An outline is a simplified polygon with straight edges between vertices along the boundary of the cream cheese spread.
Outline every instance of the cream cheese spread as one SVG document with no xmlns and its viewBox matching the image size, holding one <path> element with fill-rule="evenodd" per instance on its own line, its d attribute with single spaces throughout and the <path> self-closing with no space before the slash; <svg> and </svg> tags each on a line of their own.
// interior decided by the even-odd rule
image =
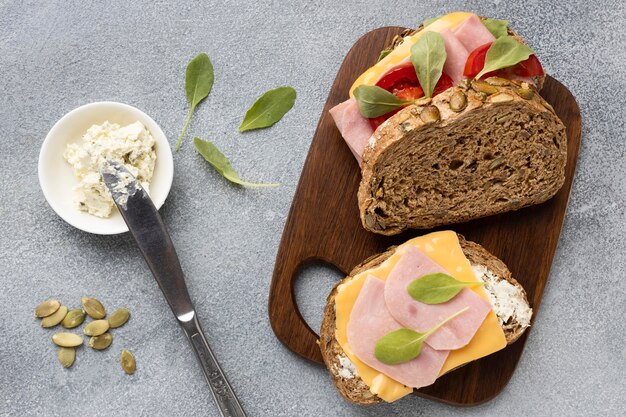
<svg viewBox="0 0 626 417">
<path fill-rule="evenodd" d="M 73 167 L 73 171 L 79 182 L 74 188 L 74 200 L 79 210 L 84 211 L 95 216 L 105 218 L 109 217 L 115 208 L 111 195 L 103 181 L 100 170 L 105 161 L 111 159 L 120 161 L 137 179 L 148 193 L 156 162 L 155 141 L 151 134 L 143 124 L 138 121 L 124 127 L 107 121 L 100 125 L 92 125 L 79 142 L 68 144 L 63 156 L 69 164 Z"/>
<path fill-rule="evenodd" d="M 472 265 L 473 271 L 478 280 L 486 283 L 486 292 L 490 302 L 501 324 L 507 323 L 511 318 L 515 317 L 519 324 L 524 328 L 529 326 L 532 315 L 532 310 L 527 304 L 524 299 L 524 295 L 519 288 L 504 279 L 499 279 L 492 271 L 481 265 Z"/>
</svg>

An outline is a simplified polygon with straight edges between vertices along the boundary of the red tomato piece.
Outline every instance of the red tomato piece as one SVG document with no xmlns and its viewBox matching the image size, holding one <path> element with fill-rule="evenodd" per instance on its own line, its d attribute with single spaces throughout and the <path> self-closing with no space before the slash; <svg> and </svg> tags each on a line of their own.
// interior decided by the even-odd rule
<svg viewBox="0 0 626 417">
<path fill-rule="evenodd" d="M 498 76 L 509 79 L 517 77 L 527 77 L 544 75 L 543 69 L 539 61 L 535 55 L 530 55 L 527 59 L 511 67 L 490 72 L 485 74 L 480 78 L 487 78 L 491 76 Z M 473 78 L 483 69 L 487 52 L 492 43 L 488 43 L 480 46 L 471 52 L 466 62 L 464 70 L 464 76 L 468 78 Z"/>
<path fill-rule="evenodd" d="M 443 92 L 449 88 L 453 86 L 453 82 L 451 78 L 446 74 L 442 72 L 441 76 L 436 85 L 433 92 L 433 97 L 434 97 Z"/>
<path fill-rule="evenodd" d="M 424 92 L 420 85 L 414 68 L 411 62 L 407 62 L 396 67 L 385 74 L 375 85 L 389 91 L 402 100 L 414 100 L 424 96 Z M 442 74 L 434 90 L 433 97 L 451 87 L 453 83 L 450 77 L 445 74 Z M 374 118 L 369 119 L 371 125 L 374 130 L 386 120 L 399 111 L 399 108 L 384 115 Z"/>
<path fill-rule="evenodd" d="M 394 91 L 394 95 L 402 100 L 414 100 L 420 98 L 424 96 L 424 92 L 420 86 L 408 86 L 401 89 L 397 89 Z"/>
<path fill-rule="evenodd" d="M 468 78 L 473 78 L 483 69 L 485 61 L 486 54 L 492 43 L 488 43 L 478 47 L 471 52 L 466 62 L 464 69 L 464 76 Z"/>
<path fill-rule="evenodd" d="M 419 84 L 415 70 L 411 62 L 407 62 L 396 67 L 387 72 L 375 85 L 393 93 L 394 93 L 393 89 L 400 89 L 409 86 L 419 86 Z"/>
</svg>

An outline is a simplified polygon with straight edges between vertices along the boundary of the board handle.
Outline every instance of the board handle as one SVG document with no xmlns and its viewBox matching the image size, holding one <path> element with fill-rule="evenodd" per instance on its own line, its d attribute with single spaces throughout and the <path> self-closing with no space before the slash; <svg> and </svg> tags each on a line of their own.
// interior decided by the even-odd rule
<svg viewBox="0 0 626 417">
<path fill-rule="evenodd" d="M 269 310 L 270 322 L 277 337 L 286 347 L 304 358 L 319 364 L 324 363 L 318 343 L 319 336 L 306 322 L 302 316 L 296 302 L 294 284 L 303 266 L 310 263 L 324 260 L 316 256 L 305 257 L 289 256 L 283 256 L 281 247 L 278 255 L 273 277 L 273 282 L 269 298 Z"/>
</svg>

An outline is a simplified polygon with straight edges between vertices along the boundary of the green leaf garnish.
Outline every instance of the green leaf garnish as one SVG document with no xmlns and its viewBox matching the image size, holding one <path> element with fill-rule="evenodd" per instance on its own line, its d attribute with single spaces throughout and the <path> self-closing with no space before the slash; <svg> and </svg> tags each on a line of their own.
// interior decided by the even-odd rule
<svg viewBox="0 0 626 417">
<path fill-rule="evenodd" d="M 284 86 L 266 92 L 257 100 L 247 112 L 239 128 L 239 132 L 268 127 L 276 123 L 293 107 L 296 97 L 296 92 L 292 87 Z"/>
<path fill-rule="evenodd" d="M 446 302 L 454 297 L 464 288 L 486 284 L 483 282 L 466 282 L 460 281 L 449 275 L 442 273 L 435 273 L 426 275 L 411 282 L 407 287 L 407 291 L 414 300 L 427 304 L 438 304 Z"/>
<path fill-rule="evenodd" d="M 481 20 L 485 27 L 491 32 L 493 36 L 497 39 L 508 34 L 508 20 L 501 20 L 489 18 L 485 18 Z"/>
<path fill-rule="evenodd" d="M 426 27 L 436 21 L 440 19 L 443 16 L 436 16 L 438 17 L 429 18 L 424 20 L 423 22 L 423 26 Z"/>
<path fill-rule="evenodd" d="M 375 357 L 384 364 L 395 365 L 409 361 L 417 357 L 421 352 L 425 340 L 437 330 L 448 322 L 469 309 L 469 306 L 452 315 L 425 333 L 418 332 L 410 329 L 404 328 L 399 329 L 386 334 L 376 342 L 375 349 Z"/>
<path fill-rule="evenodd" d="M 360 85 L 354 91 L 354 96 L 358 104 L 360 112 L 365 118 L 372 118 L 381 116 L 399 108 L 400 107 L 414 102 L 413 100 L 405 101 L 400 99 L 388 91 L 378 86 Z"/>
<path fill-rule="evenodd" d="M 211 90 L 214 82 L 214 70 L 211 62 L 209 58 L 205 53 L 201 53 L 190 61 L 186 68 L 185 83 L 185 89 L 188 102 L 190 105 L 189 113 L 185 124 L 175 148 L 178 152 L 194 111 L 196 107 L 201 101 L 207 97 Z"/>
<path fill-rule="evenodd" d="M 485 59 L 485 64 L 482 70 L 474 78 L 479 79 L 486 73 L 500 69 L 510 67 L 527 59 L 534 52 L 528 46 L 519 42 L 512 37 L 507 35 L 496 39 L 487 52 Z"/>
<path fill-rule="evenodd" d="M 379 62 L 392 52 L 392 49 L 385 49 L 381 51 L 377 60 L 377 64 Z"/>
<path fill-rule="evenodd" d="M 443 37 L 439 33 L 433 32 L 426 32 L 420 38 L 411 48 L 411 60 L 416 71 L 417 77 L 426 97 L 431 97 L 437 83 L 441 75 L 447 56 Z"/>
<path fill-rule="evenodd" d="M 217 147 L 210 141 L 204 141 L 196 137 L 194 139 L 194 145 L 198 153 L 203 156 L 206 161 L 220 174 L 229 181 L 241 185 L 255 187 L 272 187 L 280 185 L 278 184 L 261 184 L 251 183 L 243 181 L 232 167 L 227 157 L 219 151 Z"/>
</svg>

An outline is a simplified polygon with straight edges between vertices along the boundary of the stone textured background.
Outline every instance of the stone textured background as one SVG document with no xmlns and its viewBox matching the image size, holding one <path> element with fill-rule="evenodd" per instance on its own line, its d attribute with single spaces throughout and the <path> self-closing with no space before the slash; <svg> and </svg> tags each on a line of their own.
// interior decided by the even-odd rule
<svg viewBox="0 0 626 417">
<path fill-rule="evenodd" d="M 0 1 L 0 281 L 0 416 L 192 416 L 218 414 L 195 358 L 129 235 L 107 237 L 85 234 L 64 223 L 47 205 L 37 183 L 37 159 L 40 146 L 51 125 L 69 110 L 92 101 L 115 100 L 136 106 L 154 117 L 174 144 L 187 114 L 182 78 L 187 61 L 201 51 L 208 53 L 215 66 L 216 82 L 210 97 L 198 108 L 182 150 L 175 157 L 175 179 L 169 199 L 161 211 L 180 255 L 190 291 L 211 344 L 249 416 L 439 416 L 624 415 L 626 362 L 625 331 L 626 161 L 624 95 L 626 91 L 626 7 L 622 1 L 569 2 L 533 1 L 304 1 L 112 1 Z M 507 19 L 531 43 L 547 70 L 577 96 L 584 121 L 583 143 L 567 219 L 542 305 L 522 359 L 508 387 L 495 400 L 476 408 L 460 409 L 413 397 L 391 405 L 362 409 L 343 401 L 322 368 L 305 362 L 286 350 L 274 337 L 268 321 L 266 303 L 277 246 L 314 130 L 330 87 L 345 53 L 361 34 L 384 25 L 415 26 L 428 17 L 460 9 Z M 49 331 L 41 328 L 31 314 L 36 303 L 53 296 L 76 308 L 82 295 L 96 295 L 110 308 L 127 305 L 134 314 L 128 325 L 115 331 L 113 348 L 99 353 L 82 347 L 74 367 L 64 371 L 57 362 Z M 241 135 L 236 129 L 248 106 L 264 91 L 287 83 L 299 91 L 295 108 L 274 128 Z M 191 146 L 193 134 L 213 141 L 228 155 L 245 180 L 283 183 L 278 189 L 244 189 L 232 186 L 211 170 Z M 323 300 L 338 276 L 315 266 L 305 271 L 297 292 L 304 314 L 314 328 L 319 325 Z M 120 349 L 132 348 L 138 360 L 138 372 L 130 378 L 122 373 L 117 362 Z"/>
</svg>

